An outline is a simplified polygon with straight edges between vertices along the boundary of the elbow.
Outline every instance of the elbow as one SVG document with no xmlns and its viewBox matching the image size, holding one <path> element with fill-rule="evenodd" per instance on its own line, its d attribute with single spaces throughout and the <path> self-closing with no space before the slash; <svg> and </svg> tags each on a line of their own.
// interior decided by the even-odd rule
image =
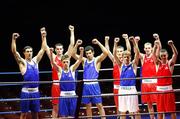
<svg viewBox="0 0 180 119">
<path fill-rule="evenodd" d="M 11 48 L 11 51 L 13 54 L 17 52 L 16 51 L 14 48 Z"/>
<path fill-rule="evenodd" d="M 108 55 L 108 50 L 106 50 L 102 53 L 104 53 L 104 55 Z"/>
</svg>

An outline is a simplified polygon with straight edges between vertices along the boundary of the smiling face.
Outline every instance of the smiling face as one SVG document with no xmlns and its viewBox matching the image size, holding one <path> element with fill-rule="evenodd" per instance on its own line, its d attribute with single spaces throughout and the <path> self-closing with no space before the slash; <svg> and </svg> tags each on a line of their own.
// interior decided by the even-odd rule
<svg viewBox="0 0 180 119">
<path fill-rule="evenodd" d="M 150 43 L 146 43 L 145 42 L 144 47 L 145 54 L 149 56 L 152 52 L 153 48 L 152 49 L 152 44 Z"/>
</svg>

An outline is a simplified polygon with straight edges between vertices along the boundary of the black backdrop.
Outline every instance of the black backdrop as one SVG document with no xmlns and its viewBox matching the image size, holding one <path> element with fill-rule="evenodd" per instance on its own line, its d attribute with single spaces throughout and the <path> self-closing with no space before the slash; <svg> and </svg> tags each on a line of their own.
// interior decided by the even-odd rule
<svg viewBox="0 0 180 119">
<path fill-rule="evenodd" d="M 19 71 L 16 63 L 10 50 L 11 36 L 13 32 L 19 32 L 21 36 L 17 43 L 17 48 L 20 53 L 22 53 L 22 49 L 25 45 L 29 45 L 33 46 L 35 54 L 40 48 L 41 42 L 39 29 L 44 26 L 46 27 L 48 35 L 48 44 L 53 47 L 56 42 L 62 42 L 66 50 L 69 42 L 69 34 L 68 25 L 71 24 L 75 26 L 75 34 L 76 38 L 80 38 L 84 41 L 83 46 L 90 44 L 93 38 L 98 38 L 104 45 L 104 36 L 109 35 L 111 39 L 109 43 L 113 44 L 113 38 L 119 36 L 123 33 L 127 33 L 130 35 L 139 35 L 141 38 L 140 49 L 143 53 L 143 44 L 148 41 L 149 42 L 153 42 L 152 33 L 159 33 L 164 48 L 170 49 L 167 44 L 167 40 L 171 39 L 174 41 L 177 48 L 179 50 L 178 46 L 179 40 L 179 33 L 180 19 L 179 8 L 175 2 L 167 3 L 163 2 L 159 3 L 151 1 L 152 2 L 135 2 L 129 1 L 125 2 L 111 1 L 95 1 L 91 0 L 77 1 L 62 0 L 58 1 L 29 1 L 8 0 L 4 1 L 1 1 L 0 8 L 0 15 L 1 13 L 0 22 L 0 53 L 1 57 L 0 64 L 0 71 Z M 49 60 L 45 54 L 40 64 L 40 70 L 50 70 Z M 111 63 L 108 62 L 111 60 L 107 59 L 102 67 L 111 67 Z M 99 51 L 98 47 L 94 46 L 98 50 L 95 50 L 98 55 Z M 179 55 L 178 57 L 177 63 L 179 63 Z M 122 39 L 122 45 L 125 45 Z"/>
</svg>

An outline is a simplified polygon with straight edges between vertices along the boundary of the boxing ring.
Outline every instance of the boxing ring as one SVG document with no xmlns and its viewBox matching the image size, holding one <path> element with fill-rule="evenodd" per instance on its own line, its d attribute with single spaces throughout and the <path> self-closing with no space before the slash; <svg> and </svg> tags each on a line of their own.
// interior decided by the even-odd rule
<svg viewBox="0 0 180 119">
<path fill-rule="evenodd" d="M 97 80 L 100 84 L 102 94 L 101 95 L 81 96 L 77 91 L 77 96 L 69 97 L 51 97 L 51 85 L 53 82 L 51 79 L 51 71 L 40 71 L 40 81 L 38 82 L 23 82 L 20 78 L 20 72 L 0 72 L 0 76 L 4 78 L 5 77 L 7 77 L 7 79 L 5 78 L 3 82 L 1 79 L 0 86 L 0 91 L 2 95 L 1 94 L 0 101 L 0 119 L 11 119 L 13 116 L 13 119 L 19 118 L 19 116 L 21 112 L 19 108 L 20 108 L 20 104 L 19 104 L 21 100 L 40 100 L 40 118 L 46 119 L 51 118 L 51 110 L 52 112 L 51 100 L 55 98 L 57 99 L 60 98 L 78 98 L 76 113 L 75 117 L 78 118 L 87 118 L 86 114 L 85 113 L 85 108 L 81 103 L 80 105 L 81 99 L 80 101 L 81 98 L 86 97 L 90 97 L 101 96 L 103 101 L 102 103 L 106 113 L 105 117 L 108 119 L 114 119 L 118 116 L 120 116 L 120 114 L 116 114 L 116 107 L 114 104 L 114 96 L 134 95 L 138 95 L 139 99 L 140 100 L 141 100 L 141 95 L 152 94 L 154 93 L 159 94 L 160 92 L 143 93 L 137 88 L 138 93 L 136 94 L 116 94 L 112 93 L 113 91 L 113 83 L 114 79 L 106 78 L 109 77 L 107 76 L 112 77 L 112 72 L 112 68 L 108 68 L 104 69 L 100 69 L 100 77 L 104 77 Z M 34 98 L 20 99 L 21 85 L 27 83 L 39 83 L 40 85 L 39 92 L 40 90 L 40 98 Z M 177 119 L 179 118 L 180 119 L 180 95 L 178 94 L 180 91 L 180 86 L 177 86 L 176 83 L 180 83 L 180 80 L 178 81 L 180 78 L 180 75 L 178 75 L 178 70 L 180 70 L 180 64 L 176 64 L 174 70 L 174 75 L 170 76 L 173 78 L 173 89 L 172 93 L 175 93 L 176 101 L 176 110 L 175 112 L 177 116 Z M 149 117 L 150 113 L 148 113 L 146 108 L 146 104 L 142 104 L 139 100 L 139 103 L 140 113 L 137 113 L 141 115 L 142 119 L 149 119 Z M 81 76 L 83 71 L 84 70 L 78 70 L 76 83 L 81 85 L 86 81 L 83 81 Z M 95 106 L 92 107 L 93 111 L 93 118 L 99 118 L 101 117 Z M 137 77 L 138 80 L 136 81 L 139 86 L 142 79 L 146 79 L 146 77 Z M 166 112 L 166 119 L 171 119 L 170 118 L 169 114 L 174 112 Z M 11 78 L 14 80 L 13 78 L 17 78 L 17 81 L 8 81 L 8 78 L 12 79 Z M 49 77 L 47 81 L 43 81 L 44 77 Z M 154 114 L 157 116 L 158 112 L 155 110 Z M 70 82 L 68 81 L 60 81 L 60 83 L 63 82 Z M 156 78 L 158 77 L 152 77 L 153 78 L 151 79 Z M 109 85 L 105 85 L 106 82 Z M 105 90 L 104 92 L 104 88 L 108 88 Z M 111 73 L 105 73 L 107 72 L 111 72 Z M 152 105 L 156 105 L 155 103 Z M 130 114 L 126 114 L 129 115 L 130 117 Z M 10 91 L 13 90 L 12 92 Z"/>
</svg>

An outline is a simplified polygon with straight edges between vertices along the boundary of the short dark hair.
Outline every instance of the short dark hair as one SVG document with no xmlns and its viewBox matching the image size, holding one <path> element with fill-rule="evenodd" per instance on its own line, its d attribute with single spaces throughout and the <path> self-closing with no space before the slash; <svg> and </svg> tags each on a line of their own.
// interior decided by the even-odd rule
<svg viewBox="0 0 180 119">
<path fill-rule="evenodd" d="M 94 48 L 91 46 L 86 46 L 85 48 L 85 52 L 91 50 L 93 52 L 94 52 Z"/>
<path fill-rule="evenodd" d="M 59 43 L 57 43 L 56 42 L 55 47 L 58 46 L 62 46 L 63 48 L 63 44 Z"/>
<path fill-rule="evenodd" d="M 28 49 L 32 49 L 32 50 L 34 49 L 30 46 L 26 46 L 23 48 L 23 52 L 27 51 L 25 50 Z"/>
<path fill-rule="evenodd" d="M 61 61 L 62 61 L 69 58 L 69 55 L 66 54 L 61 57 Z"/>
</svg>

